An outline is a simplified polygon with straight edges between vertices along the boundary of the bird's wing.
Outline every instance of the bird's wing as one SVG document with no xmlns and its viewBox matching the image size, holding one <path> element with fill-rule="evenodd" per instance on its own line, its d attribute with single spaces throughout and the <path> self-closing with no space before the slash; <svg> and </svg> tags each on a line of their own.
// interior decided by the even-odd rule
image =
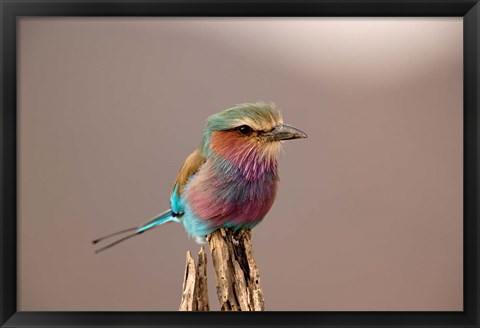
<svg viewBox="0 0 480 328">
<path fill-rule="evenodd" d="M 183 213 L 183 205 L 181 201 L 181 194 L 185 185 L 190 177 L 197 172 L 200 167 L 205 163 L 206 159 L 202 155 L 198 149 L 197 149 L 187 157 L 181 168 L 175 181 L 172 193 L 171 199 L 171 203 L 172 209 L 175 213 L 179 214 Z"/>
</svg>

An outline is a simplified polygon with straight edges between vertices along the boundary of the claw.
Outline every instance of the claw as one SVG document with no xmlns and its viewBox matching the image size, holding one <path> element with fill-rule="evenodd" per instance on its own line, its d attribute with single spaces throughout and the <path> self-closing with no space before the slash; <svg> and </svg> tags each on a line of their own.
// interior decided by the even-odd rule
<svg viewBox="0 0 480 328">
<path fill-rule="evenodd" d="M 236 236 L 232 235 L 232 243 L 236 246 L 238 246 L 240 244 L 239 240 L 236 239 Z"/>
</svg>

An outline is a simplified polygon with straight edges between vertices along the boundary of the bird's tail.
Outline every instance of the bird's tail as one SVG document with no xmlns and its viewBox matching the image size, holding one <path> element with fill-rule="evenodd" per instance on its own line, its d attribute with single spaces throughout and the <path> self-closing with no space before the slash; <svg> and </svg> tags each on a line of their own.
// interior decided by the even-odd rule
<svg viewBox="0 0 480 328">
<path fill-rule="evenodd" d="M 163 224 L 168 222 L 175 221 L 175 217 L 172 215 L 172 211 L 170 209 L 157 215 L 145 223 L 139 226 L 126 229 L 104 236 L 92 241 L 93 244 L 96 244 L 108 238 L 123 234 L 127 232 L 133 232 L 121 238 L 96 250 L 95 253 L 98 253 L 114 246 L 124 241 L 140 234 L 155 227 Z"/>
</svg>

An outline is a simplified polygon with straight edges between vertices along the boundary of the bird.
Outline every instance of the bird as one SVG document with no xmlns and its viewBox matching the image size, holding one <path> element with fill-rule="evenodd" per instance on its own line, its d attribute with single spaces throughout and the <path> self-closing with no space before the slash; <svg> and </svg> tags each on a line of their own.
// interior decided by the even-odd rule
<svg viewBox="0 0 480 328">
<path fill-rule="evenodd" d="M 174 183 L 170 198 L 170 208 L 158 214 L 143 224 L 104 236 L 93 241 L 96 244 L 112 237 L 130 232 L 131 233 L 96 250 L 99 253 L 126 240 L 169 222 L 182 223 L 188 236 L 200 244 L 205 244 L 207 235 L 222 227 L 236 231 L 243 229 L 251 230 L 263 220 L 273 205 L 277 192 L 279 180 L 278 165 L 278 157 L 286 140 L 307 138 L 307 134 L 299 129 L 284 123 L 281 112 L 274 103 L 257 102 L 239 104 L 212 115 L 207 118 L 199 146 L 186 159 L 180 169 Z"/>
</svg>

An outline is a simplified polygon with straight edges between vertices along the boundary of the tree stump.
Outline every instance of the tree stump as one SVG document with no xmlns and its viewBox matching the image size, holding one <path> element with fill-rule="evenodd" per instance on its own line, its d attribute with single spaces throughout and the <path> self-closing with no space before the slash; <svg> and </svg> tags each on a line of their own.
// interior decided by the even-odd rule
<svg viewBox="0 0 480 328">
<path fill-rule="evenodd" d="M 241 230 L 237 232 L 222 228 L 215 231 L 206 238 L 209 244 L 216 278 L 217 294 L 222 311 L 265 311 L 264 301 L 259 272 L 254 256 L 251 242 L 252 234 L 250 230 Z M 187 311 L 208 311 L 208 301 L 206 267 L 206 255 L 202 246 L 199 254 L 197 266 L 188 251 L 187 257 L 180 310 Z"/>
<path fill-rule="evenodd" d="M 253 253 L 251 241 L 252 234 L 250 230 L 240 230 L 238 233 L 222 228 L 208 235 L 207 240 L 209 242 L 212 260 L 216 276 L 217 288 L 217 294 L 222 311 L 265 311 L 264 300 L 261 284 L 259 271 Z"/>
</svg>

